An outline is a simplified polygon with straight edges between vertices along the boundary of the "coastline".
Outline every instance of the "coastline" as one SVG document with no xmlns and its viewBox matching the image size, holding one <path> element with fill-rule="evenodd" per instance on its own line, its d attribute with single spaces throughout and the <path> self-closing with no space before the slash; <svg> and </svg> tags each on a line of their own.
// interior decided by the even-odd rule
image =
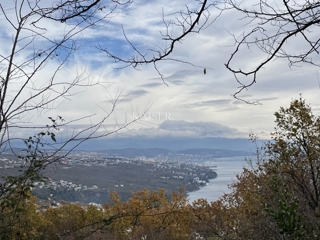
<svg viewBox="0 0 320 240">
<path fill-rule="evenodd" d="M 230 193 L 231 189 L 227 186 L 237 179 L 235 175 L 241 173 L 243 168 L 246 164 L 245 157 L 241 155 L 240 157 L 236 157 L 218 158 L 206 163 L 208 166 L 212 165 L 212 167 L 215 166 L 214 170 L 217 174 L 217 178 L 211 179 L 207 185 L 202 187 L 198 190 L 187 193 L 190 204 L 191 203 L 196 200 L 201 198 L 205 199 L 210 202 L 218 200 L 221 197 L 226 193 Z"/>
</svg>

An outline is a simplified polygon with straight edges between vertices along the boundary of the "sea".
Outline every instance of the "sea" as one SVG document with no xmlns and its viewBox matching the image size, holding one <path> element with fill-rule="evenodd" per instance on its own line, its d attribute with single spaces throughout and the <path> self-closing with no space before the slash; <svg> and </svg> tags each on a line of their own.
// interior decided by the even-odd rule
<svg viewBox="0 0 320 240">
<path fill-rule="evenodd" d="M 243 167 L 248 166 L 246 159 L 245 161 L 245 156 L 238 156 L 236 157 L 217 158 L 210 161 L 205 162 L 204 164 L 211 167 L 217 172 L 217 178 L 213 179 L 205 186 L 196 191 L 188 193 L 189 203 L 193 202 L 193 201 L 201 198 L 205 199 L 209 202 L 218 200 L 225 193 L 229 193 L 232 191 L 227 186 L 236 180 L 236 174 L 240 174 L 243 170 Z"/>
</svg>

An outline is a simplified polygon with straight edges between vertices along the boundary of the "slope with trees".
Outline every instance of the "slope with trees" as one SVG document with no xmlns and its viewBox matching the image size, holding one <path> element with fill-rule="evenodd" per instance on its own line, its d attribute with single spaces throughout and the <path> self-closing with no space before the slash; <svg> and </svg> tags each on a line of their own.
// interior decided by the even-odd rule
<svg viewBox="0 0 320 240">
<path fill-rule="evenodd" d="M 288 108 L 281 108 L 276 114 L 276 127 L 272 135 L 273 140 L 257 151 L 256 159 L 252 159 L 253 168 L 246 168 L 238 177 L 238 181 L 232 184 L 233 192 L 224 196 L 218 201 L 226 213 L 224 220 L 224 234 L 231 238 L 240 239 L 256 239 L 260 238 L 275 239 L 316 239 L 320 232 L 319 226 L 320 220 L 319 209 L 320 171 L 319 160 L 320 154 L 319 150 L 320 118 L 312 113 L 310 106 L 301 98 L 292 102 Z"/>
</svg>

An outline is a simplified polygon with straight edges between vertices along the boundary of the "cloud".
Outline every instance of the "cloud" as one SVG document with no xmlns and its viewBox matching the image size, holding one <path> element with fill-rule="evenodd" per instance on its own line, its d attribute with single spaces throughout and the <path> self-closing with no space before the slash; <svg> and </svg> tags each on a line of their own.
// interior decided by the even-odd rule
<svg viewBox="0 0 320 240">
<path fill-rule="evenodd" d="M 300 91 L 311 105 L 320 105 L 316 68 L 304 65 L 300 68 L 290 69 L 284 59 L 272 62 L 258 74 L 257 83 L 243 92 L 241 98 L 251 101 L 259 100 L 263 106 L 250 106 L 231 97 L 238 89 L 239 85 L 232 74 L 224 66 L 235 47 L 232 34 L 239 38 L 249 27 L 238 21 L 243 16 L 233 10 L 224 12 L 219 18 L 198 35 L 192 33 L 177 44 L 170 58 L 185 61 L 201 67 L 196 67 L 176 61 L 166 61 L 158 62 L 157 69 L 164 75 L 165 85 L 153 65 L 138 65 L 137 69 L 125 68 L 123 64 L 115 63 L 95 47 L 99 44 L 121 57 L 129 59 L 138 56 L 123 36 L 122 25 L 129 40 L 144 54 L 150 49 L 162 51 L 168 46 L 159 32 L 166 33 L 166 27 L 163 21 L 163 11 L 166 22 L 175 18 L 166 14 L 186 9 L 183 1 L 136 0 L 133 4 L 120 9 L 113 15 L 77 36 L 79 49 L 76 54 L 57 76 L 58 80 L 69 81 L 81 75 L 82 69 L 85 74 L 84 79 L 89 81 L 99 79 L 103 89 L 99 86 L 73 89 L 68 97 L 53 106 L 53 111 L 40 113 L 46 117 L 58 114 L 69 120 L 95 114 L 87 122 L 95 122 L 104 117 L 110 108 L 107 104 L 110 95 L 117 95 L 119 89 L 125 89 L 120 96 L 126 96 L 117 107 L 117 121 L 121 122 L 136 106 L 144 110 L 148 104 L 152 102 L 151 113 L 171 113 L 173 120 L 165 126 L 161 121 L 147 122 L 150 127 L 135 125 L 133 130 L 141 135 L 200 136 L 236 136 L 251 130 L 265 132 L 273 129 L 273 114 L 279 107 L 288 105 L 291 99 L 299 96 Z M 248 69 L 254 67 L 257 61 L 265 58 L 264 54 L 253 49 L 254 54 L 245 48 L 240 51 L 234 64 Z M 48 28 L 47 37 L 60 38 L 67 29 L 61 28 L 62 24 L 45 20 L 42 25 Z M 6 47 L 12 44 L 12 28 L 1 21 L 1 40 Z M 58 61 L 54 59 L 39 74 L 39 84 L 51 78 L 52 69 L 57 68 Z M 170 30 L 174 36 L 180 35 L 183 30 L 174 25 Z M 186 1 L 190 9 L 196 9 L 200 6 L 197 1 Z M 10 54 L 10 47 L 0 49 L 0 55 L 6 56 Z M 24 62 L 24 54 L 29 55 L 30 51 L 25 52 L 21 51 L 17 62 Z M 38 49 L 44 48 L 45 44 L 38 40 L 34 45 Z M 158 56 L 155 52 L 148 53 L 147 57 Z M 207 67 L 207 74 L 203 75 L 203 67 Z M 300 38 L 293 46 L 300 46 Z M 211 16 L 216 16 L 213 8 Z M 253 1 L 247 1 L 250 6 Z"/>
<path fill-rule="evenodd" d="M 159 129 L 171 132 L 188 132 L 192 134 L 193 135 L 197 135 L 200 137 L 222 137 L 235 135 L 239 133 L 237 130 L 223 125 L 212 122 L 196 122 L 176 121 L 166 121 L 159 125 Z"/>
<path fill-rule="evenodd" d="M 159 86 L 163 85 L 163 82 L 160 82 L 158 78 L 157 80 L 159 81 L 155 82 L 152 82 L 140 85 L 140 87 L 147 88 L 155 88 Z"/>
<path fill-rule="evenodd" d="M 181 80 L 173 80 L 165 79 L 166 84 L 167 83 L 171 83 L 177 85 L 181 85 L 185 84 L 185 81 Z"/>
<path fill-rule="evenodd" d="M 189 70 L 181 70 L 177 71 L 173 73 L 168 76 L 166 76 L 166 79 L 169 80 L 179 80 L 184 79 L 188 77 L 198 75 L 198 71 L 197 73 L 194 69 L 193 71 Z"/>
<path fill-rule="evenodd" d="M 140 90 L 136 90 L 130 91 L 128 95 L 131 97 L 140 97 L 148 93 L 148 91 L 142 89 Z"/>
<path fill-rule="evenodd" d="M 212 122 L 193 122 L 173 120 L 167 120 L 162 123 L 156 127 L 157 126 L 149 127 L 143 127 L 138 129 L 133 132 L 126 133 L 127 138 L 129 136 L 135 137 L 139 136 L 144 138 L 149 137 L 182 137 L 188 138 L 189 137 L 195 138 L 214 137 L 231 137 L 229 138 L 242 137 L 247 136 L 247 133 L 243 133 L 234 128 L 231 128 L 224 125 Z M 117 135 L 120 137 L 124 135 Z"/>
<path fill-rule="evenodd" d="M 163 74 L 163 79 L 160 76 L 150 79 L 152 80 L 156 80 L 157 82 L 161 82 L 163 85 L 163 80 L 164 80 L 165 83 L 170 84 L 171 83 L 177 85 L 183 85 L 188 86 L 193 85 L 193 81 L 190 81 L 190 79 L 194 76 L 195 76 L 199 75 L 199 71 L 193 70 L 188 70 L 184 69 L 179 71 L 173 70 L 172 74 L 170 71 L 169 74 L 167 74 L 165 72 L 161 73 Z M 157 85 L 153 85 L 151 82 L 151 85 L 145 85 L 148 86 L 158 86 L 161 84 Z"/>
<path fill-rule="evenodd" d="M 215 100 L 210 100 L 198 102 L 192 103 L 188 105 L 191 106 L 196 107 L 209 106 L 219 106 L 219 107 L 231 104 L 232 102 L 232 100 L 230 99 L 219 99 Z"/>
<path fill-rule="evenodd" d="M 189 108 L 205 110 L 205 109 L 210 110 L 210 109 L 216 111 L 220 112 L 223 111 L 232 111 L 239 110 L 240 108 L 240 104 L 245 104 L 238 101 L 234 101 L 231 97 L 230 99 L 222 99 L 208 100 L 195 102 L 185 103 L 180 105 L 181 108 Z"/>
</svg>

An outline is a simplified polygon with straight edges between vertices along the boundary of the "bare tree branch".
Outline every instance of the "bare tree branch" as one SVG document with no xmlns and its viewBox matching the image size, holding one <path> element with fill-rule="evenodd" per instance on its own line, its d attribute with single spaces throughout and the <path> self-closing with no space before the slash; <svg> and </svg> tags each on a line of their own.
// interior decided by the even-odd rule
<svg viewBox="0 0 320 240">
<path fill-rule="evenodd" d="M 165 26 L 165 32 L 160 32 L 163 41 L 167 42 L 168 47 L 159 50 L 153 49 L 148 49 L 143 52 L 137 48 L 137 47 L 127 36 L 124 28 L 122 28 L 124 37 L 127 42 L 130 46 L 133 51 L 136 55 L 128 59 L 120 57 L 100 45 L 98 48 L 106 53 L 108 57 L 112 59 L 116 62 L 125 64 L 122 68 L 125 68 L 131 66 L 135 68 L 142 65 L 152 64 L 154 68 L 161 78 L 165 84 L 164 76 L 158 68 L 157 63 L 165 60 L 182 62 L 193 66 L 200 67 L 193 64 L 189 61 L 185 61 L 176 59 L 168 58 L 172 54 L 177 43 L 181 43 L 184 38 L 188 35 L 192 33 L 198 33 L 205 28 L 210 24 L 209 19 L 211 15 L 209 8 L 215 5 L 215 3 L 211 3 L 207 0 L 196 0 L 199 4 L 200 7 L 199 10 L 191 10 L 187 5 L 185 11 L 181 11 L 168 15 L 171 16 L 175 16 L 176 21 L 166 21 L 165 17 L 163 12 L 163 22 Z M 179 27 L 179 33 L 177 37 L 174 37 L 170 32 L 171 27 Z"/>
<path fill-rule="evenodd" d="M 231 0 L 224 0 L 224 7 L 220 7 L 222 11 L 231 10 L 235 10 L 245 15 L 241 20 L 247 20 L 248 24 L 253 27 L 238 40 L 234 35 L 235 49 L 225 65 L 227 69 L 233 73 L 236 80 L 239 84 L 239 90 L 232 95 L 237 99 L 244 100 L 237 96 L 245 89 L 247 89 L 257 82 L 258 74 L 260 70 L 266 66 L 272 61 L 278 58 L 287 59 L 290 67 L 299 65 L 305 63 L 320 67 L 320 63 L 316 61 L 313 57 L 319 54 L 320 38 L 314 33 L 320 25 L 320 3 L 317 1 L 290 1 L 284 0 L 280 2 L 273 2 L 266 0 L 259 0 L 257 4 L 249 7 L 246 7 L 244 2 L 238 2 Z M 234 58 L 241 52 L 240 48 L 245 46 L 249 49 L 253 46 L 257 46 L 266 56 L 264 60 L 256 64 L 254 68 L 250 70 L 244 70 L 233 65 Z M 290 52 L 286 50 L 290 39 L 302 38 L 307 43 L 304 48 L 298 49 L 294 52 Z M 238 78 L 242 75 L 251 78 L 248 84 Z"/>
</svg>

